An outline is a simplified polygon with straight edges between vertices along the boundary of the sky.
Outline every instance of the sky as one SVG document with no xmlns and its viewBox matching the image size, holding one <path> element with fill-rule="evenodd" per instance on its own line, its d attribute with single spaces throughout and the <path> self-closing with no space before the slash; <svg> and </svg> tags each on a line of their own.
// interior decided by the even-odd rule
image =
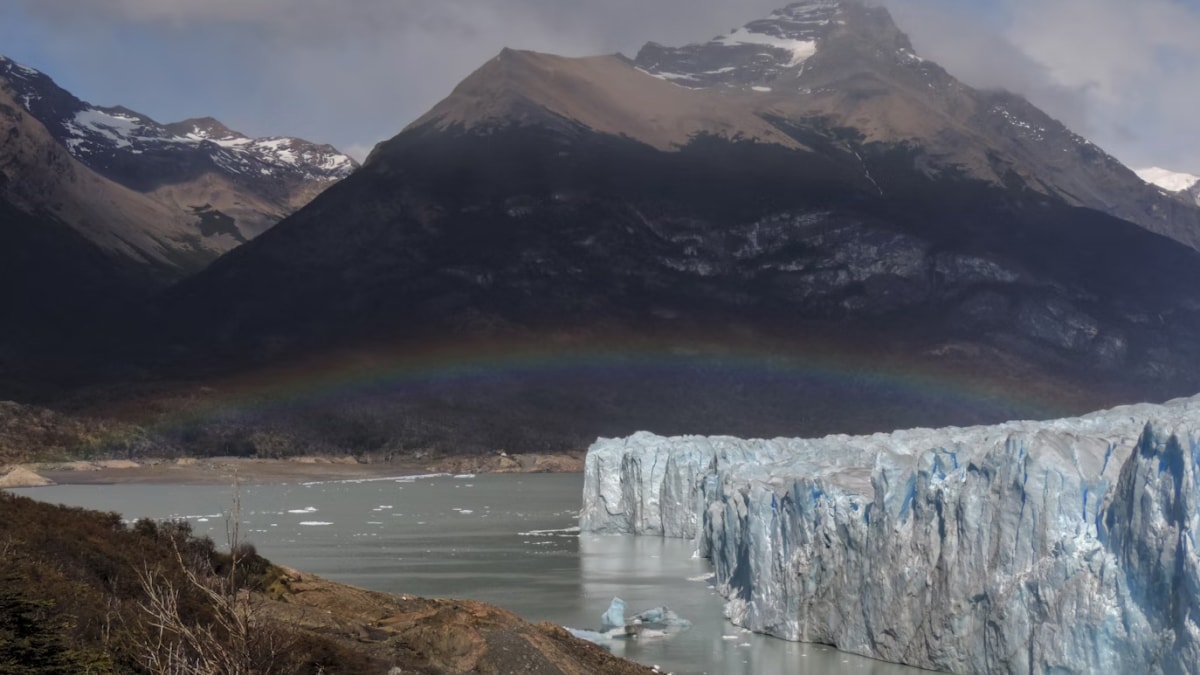
<svg viewBox="0 0 1200 675">
<path fill-rule="evenodd" d="M 452 90 L 455 84 L 506 46 L 575 56 L 619 52 L 633 56 L 646 40 L 672 45 L 703 41 L 767 14 L 788 0 L 1 0 L 0 5 L 0 53 L 41 70 L 80 98 L 101 105 L 124 105 L 164 122 L 209 115 L 248 135 L 292 135 L 332 144 L 361 159 L 376 142 L 392 137 Z M 871 0 L 888 6 L 919 52 L 974 87 L 1002 87 L 1021 94 L 1132 167 L 1159 166 L 1200 175 L 1200 0 Z"/>
</svg>

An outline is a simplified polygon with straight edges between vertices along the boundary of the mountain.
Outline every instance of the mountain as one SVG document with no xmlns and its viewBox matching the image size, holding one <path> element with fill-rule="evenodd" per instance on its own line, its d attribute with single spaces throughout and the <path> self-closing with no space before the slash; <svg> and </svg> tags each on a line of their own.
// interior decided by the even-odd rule
<svg viewBox="0 0 1200 675">
<path fill-rule="evenodd" d="M 349 175 L 357 165 L 354 160 L 330 146 L 287 137 L 249 138 L 208 117 L 163 125 L 140 113 L 121 107 L 100 107 L 85 103 L 55 84 L 49 76 L 0 56 L 0 82 L 23 111 L 42 124 L 51 137 L 77 161 L 108 180 L 145 196 L 181 215 L 201 242 L 196 246 L 212 258 L 257 235 L 311 200 L 329 185 Z"/>
<path fill-rule="evenodd" d="M 0 201 L 0 323 L 6 327 L 0 339 L 0 370 L 27 360 L 32 350 L 51 355 L 50 363 L 62 361 L 66 351 L 91 352 L 104 338 L 107 326 L 131 325 L 149 295 L 190 274 L 269 227 L 357 167 L 354 161 L 330 148 L 291 138 L 248 139 L 208 118 L 164 126 L 125 108 L 99 108 L 82 102 L 37 70 L 0 58 Z M 65 343 L 78 338 L 86 344 L 69 347 Z"/>
<path fill-rule="evenodd" d="M 673 49 L 650 43 L 633 60 L 618 55 L 576 59 L 506 49 L 461 83 L 450 96 L 394 138 L 379 145 L 359 171 L 253 242 L 229 254 L 166 297 L 175 344 L 214 364 L 252 361 L 358 343 L 418 345 L 521 343 L 546 352 L 649 341 L 676 355 L 703 347 L 803 355 L 828 346 L 853 370 L 903 362 L 913 369 L 1010 387 L 1051 385 L 1093 405 L 1194 390 L 1200 383 L 1194 332 L 1200 325 L 1200 210 L 1163 195 L 1110 156 L 1015 94 L 974 90 L 918 55 L 885 10 L 853 1 L 798 3 L 711 41 Z M 834 412 L 808 423 L 825 430 L 876 425 L 962 421 L 923 403 L 883 420 L 809 391 L 765 414 L 764 392 L 721 407 L 731 382 L 654 390 L 657 382 L 642 379 L 609 398 L 594 381 L 563 385 L 553 405 L 563 416 L 575 439 L 595 433 L 595 420 L 621 418 L 695 432 L 680 416 L 707 409 L 697 425 L 720 431 L 761 422 L 748 433 L 812 433 L 784 411 L 814 405 Z M 516 425 L 511 390 L 491 398 L 479 390 L 467 408 L 506 429 Z"/>
</svg>

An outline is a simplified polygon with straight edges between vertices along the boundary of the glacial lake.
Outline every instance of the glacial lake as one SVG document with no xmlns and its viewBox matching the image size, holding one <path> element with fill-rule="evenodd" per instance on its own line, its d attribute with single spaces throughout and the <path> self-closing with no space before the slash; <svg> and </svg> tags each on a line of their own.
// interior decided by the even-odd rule
<svg viewBox="0 0 1200 675">
<path fill-rule="evenodd" d="M 849 655 L 821 646 L 789 642 L 745 632 L 723 620 L 723 602 L 710 585 L 710 563 L 693 557 L 691 542 L 650 537 L 580 535 L 576 528 L 582 490 L 582 475 L 449 476 L 283 485 L 241 486 L 242 536 L 272 561 L 334 580 L 374 590 L 423 596 L 471 598 L 503 606 L 533 621 L 545 620 L 577 628 L 595 629 L 613 597 L 625 599 L 629 614 L 665 604 L 695 625 L 691 629 L 665 639 L 614 642 L 613 653 L 678 674 L 753 675 L 781 673 L 907 675 L 928 672 Z M 197 534 L 208 534 L 221 546 L 226 542 L 226 525 L 234 494 L 233 486 L 123 485 L 66 486 L 12 490 L 38 500 L 122 513 L 126 518 L 187 519 Z"/>
</svg>

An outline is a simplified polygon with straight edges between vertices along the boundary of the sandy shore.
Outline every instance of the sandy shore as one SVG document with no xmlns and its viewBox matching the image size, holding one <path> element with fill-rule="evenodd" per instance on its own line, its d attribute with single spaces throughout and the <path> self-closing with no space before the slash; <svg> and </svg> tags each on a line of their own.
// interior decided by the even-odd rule
<svg viewBox="0 0 1200 675">
<path fill-rule="evenodd" d="M 235 481 L 245 484 L 276 484 L 331 480 L 377 479 L 433 473 L 553 473 L 583 472 L 583 452 L 543 455 L 503 455 L 450 457 L 429 461 L 406 459 L 389 462 L 364 464 L 349 458 L 306 457 L 278 460 L 225 457 L 197 459 L 165 460 L 152 459 L 30 464 L 0 469 L 0 487 L 36 486 L 39 478 L 58 484 L 173 484 L 208 485 L 231 484 Z"/>
</svg>

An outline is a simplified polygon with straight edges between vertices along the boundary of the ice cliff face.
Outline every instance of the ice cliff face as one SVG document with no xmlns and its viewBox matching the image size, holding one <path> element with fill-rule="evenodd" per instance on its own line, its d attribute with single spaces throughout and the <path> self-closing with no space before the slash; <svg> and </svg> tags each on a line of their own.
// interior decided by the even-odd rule
<svg viewBox="0 0 1200 675">
<path fill-rule="evenodd" d="M 875 658 L 956 672 L 1017 673 L 1195 673 L 1200 665 L 1200 563 L 1195 540 L 1200 524 L 1200 397 L 1163 404 L 1130 406 L 1073 419 L 809 440 L 637 436 L 597 441 L 587 457 L 582 524 L 585 531 L 695 538 L 699 554 L 711 558 L 732 622 L 787 639 L 825 643 Z"/>
</svg>

